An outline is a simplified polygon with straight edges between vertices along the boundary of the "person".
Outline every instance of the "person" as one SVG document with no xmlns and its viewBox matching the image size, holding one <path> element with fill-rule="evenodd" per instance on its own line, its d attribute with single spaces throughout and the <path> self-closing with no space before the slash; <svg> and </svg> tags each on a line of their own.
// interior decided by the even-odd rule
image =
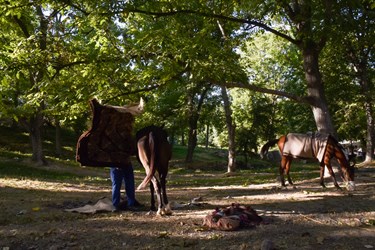
<svg viewBox="0 0 375 250">
<path fill-rule="evenodd" d="M 112 203 L 114 207 L 114 211 L 118 211 L 122 210 L 136 208 L 142 205 L 136 200 L 135 195 L 135 189 L 134 172 L 132 164 L 129 163 L 121 167 L 115 166 L 110 166 L 110 176 L 112 184 Z M 121 187 L 124 180 L 125 186 L 125 190 L 127 201 L 127 203 L 121 202 Z"/>
</svg>

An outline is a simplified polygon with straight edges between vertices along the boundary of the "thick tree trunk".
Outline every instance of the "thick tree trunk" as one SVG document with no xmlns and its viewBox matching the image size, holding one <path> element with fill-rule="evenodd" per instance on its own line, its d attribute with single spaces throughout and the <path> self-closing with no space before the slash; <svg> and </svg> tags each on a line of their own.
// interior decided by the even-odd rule
<svg viewBox="0 0 375 250">
<path fill-rule="evenodd" d="M 30 118 L 29 126 L 29 130 L 32 149 L 32 160 L 38 164 L 39 165 L 46 165 L 47 163 L 44 156 L 42 142 L 42 134 L 41 134 L 43 123 L 43 116 L 39 113 L 41 112 L 37 112 L 32 118 Z"/>
<path fill-rule="evenodd" d="M 225 87 L 221 87 L 221 91 L 224 105 L 225 115 L 228 133 L 228 159 L 227 172 L 234 172 L 236 168 L 236 163 L 235 144 L 235 127 L 233 123 L 232 116 L 232 112 L 230 106 L 231 105 L 229 99 L 226 88 Z"/>
<path fill-rule="evenodd" d="M 365 103 L 365 108 L 367 124 L 366 143 L 366 153 L 365 162 L 370 162 L 373 160 L 374 148 L 374 128 L 373 109 L 370 101 Z"/>
<path fill-rule="evenodd" d="M 312 42 L 302 49 L 303 57 L 303 61 L 305 76 L 307 83 L 307 92 L 312 109 L 318 132 L 329 133 L 336 136 L 336 132 L 333 125 L 328 107 L 325 96 L 323 83 L 319 69 L 319 54 L 318 50 L 313 42 Z"/>
<path fill-rule="evenodd" d="M 366 118 L 367 127 L 366 138 L 366 153 L 365 162 L 370 162 L 373 160 L 375 135 L 374 126 L 374 121 L 373 100 L 372 95 L 370 91 L 369 83 L 367 75 L 367 63 L 360 63 L 358 66 L 359 81 L 361 88 L 362 95 L 364 96 L 364 103 Z M 366 59 L 362 61 L 367 61 L 367 59 Z"/>
</svg>

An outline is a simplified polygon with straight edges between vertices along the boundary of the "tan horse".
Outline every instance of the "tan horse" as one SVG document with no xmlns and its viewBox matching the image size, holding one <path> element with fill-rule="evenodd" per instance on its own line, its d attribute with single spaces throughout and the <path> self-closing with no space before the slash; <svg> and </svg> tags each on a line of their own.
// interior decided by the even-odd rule
<svg viewBox="0 0 375 250">
<path fill-rule="evenodd" d="M 325 188 L 324 179 L 324 167 L 327 166 L 327 168 L 336 188 L 341 189 L 337 182 L 330 162 L 333 157 L 335 157 L 340 165 L 343 179 L 348 184 L 347 186 L 348 190 L 354 190 L 355 187 L 354 182 L 354 164 L 350 166 L 350 159 L 346 155 L 342 146 L 338 142 L 335 138 L 330 135 L 327 136 L 321 158 L 319 159 L 317 156 L 317 152 L 312 152 L 310 156 L 302 155 L 294 155 L 284 152 L 284 149 L 287 143 L 293 143 L 293 140 L 288 141 L 288 135 L 283 135 L 278 139 L 272 140 L 266 143 L 261 149 L 260 153 L 262 158 L 267 153 L 269 148 L 277 143 L 281 156 L 281 162 L 279 168 L 281 183 L 282 186 L 285 186 L 284 174 L 286 173 L 289 184 L 293 185 L 292 181 L 289 174 L 290 169 L 293 158 L 316 158 L 320 163 L 320 182 L 321 186 Z M 311 136 L 309 135 L 305 135 L 306 137 Z M 300 148 L 300 145 L 296 146 Z"/>
</svg>

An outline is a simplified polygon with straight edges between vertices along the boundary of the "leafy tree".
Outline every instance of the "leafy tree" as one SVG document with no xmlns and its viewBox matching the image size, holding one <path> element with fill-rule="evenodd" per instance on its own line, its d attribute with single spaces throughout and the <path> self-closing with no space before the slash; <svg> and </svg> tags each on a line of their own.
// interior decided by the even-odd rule
<svg viewBox="0 0 375 250">
<path fill-rule="evenodd" d="M 301 55 L 306 84 L 306 91 L 307 95 L 297 95 L 286 92 L 263 88 L 255 85 L 251 85 L 246 82 L 232 82 L 228 81 L 224 84 L 228 87 L 237 87 L 250 89 L 283 96 L 299 102 L 309 104 L 312 109 L 316 125 L 318 130 L 324 132 L 335 133 L 327 103 L 319 63 L 319 56 L 328 39 L 332 29 L 340 14 L 338 5 L 333 1 L 318 1 L 311 0 L 307 1 L 293 1 L 291 4 L 284 1 L 253 1 L 249 2 L 227 1 L 222 1 L 222 6 L 231 6 L 231 11 L 217 10 L 210 1 L 193 1 L 188 4 L 184 3 L 170 2 L 167 4 L 150 1 L 146 4 L 136 1 L 134 5 L 128 5 L 124 7 L 123 13 L 141 13 L 157 17 L 176 16 L 180 19 L 181 15 L 192 16 L 199 16 L 213 20 L 222 20 L 229 22 L 241 24 L 242 28 L 240 31 L 244 33 L 251 34 L 255 27 L 272 33 L 284 39 L 297 47 Z"/>
<path fill-rule="evenodd" d="M 356 79 L 356 81 L 360 87 L 361 97 L 360 102 L 363 103 L 365 111 L 367 124 L 366 129 L 366 157 L 365 161 L 371 162 L 373 158 L 375 139 L 375 127 L 374 101 L 373 97 L 374 93 L 374 59 L 375 49 L 374 30 L 375 23 L 374 19 L 375 15 L 374 10 L 374 4 L 369 1 L 360 1 L 360 3 L 353 3 L 351 6 L 343 8 L 344 20 L 343 25 L 351 28 L 345 37 L 343 37 L 343 43 L 346 49 L 347 55 Z"/>
</svg>

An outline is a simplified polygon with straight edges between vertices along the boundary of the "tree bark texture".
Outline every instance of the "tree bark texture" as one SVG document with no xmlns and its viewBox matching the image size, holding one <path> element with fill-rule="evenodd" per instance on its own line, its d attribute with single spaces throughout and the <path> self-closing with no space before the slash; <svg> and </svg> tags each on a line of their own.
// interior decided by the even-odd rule
<svg viewBox="0 0 375 250">
<path fill-rule="evenodd" d="M 44 119 L 43 118 L 42 113 L 38 112 L 31 118 L 30 119 L 29 126 L 29 130 L 32 149 L 32 160 L 38 164 L 39 165 L 46 165 L 47 163 L 44 156 L 42 142 L 42 128 Z"/>
<path fill-rule="evenodd" d="M 333 125 L 325 96 L 324 90 L 324 86 L 319 69 L 319 53 L 316 47 L 315 43 L 312 42 L 302 49 L 304 71 L 307 84 L 307 92 L 309 101 L 311 106 L 318 131 L 324 133 L 329 133 L 336 136 L 336 132 Z"/>
<path fill-rule="evenodd" d="M 228 159 L 227 172 L 234 172 L 236 168 L 236 163 L 235 144 L 235 127 L 233 123 L 231 107 L 230 108 L 231 104 L 228 95 L 227 90 L 225 87 L 221 87 L 221 91 L 224 105 L 225 115 L 228 134 Z"/>
</svg>

